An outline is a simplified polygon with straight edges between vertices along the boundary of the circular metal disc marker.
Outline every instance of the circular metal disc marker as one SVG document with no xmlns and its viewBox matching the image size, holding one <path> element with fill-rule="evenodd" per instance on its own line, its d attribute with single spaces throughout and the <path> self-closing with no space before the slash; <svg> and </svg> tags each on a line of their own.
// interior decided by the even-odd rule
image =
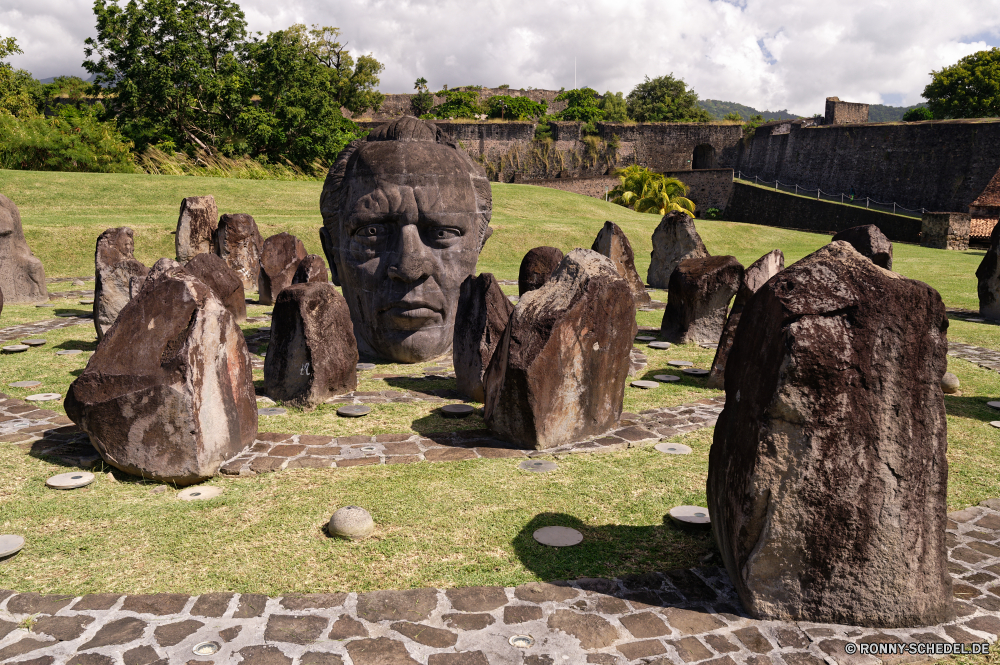
<svg viewBox="0 0 1000 665">
<path fill-rule="evenodd" d="M 689 525 L 706 525 L 710 524 L 710 516 L 707 508 L 696 506 L 677 506 L 669 510 L 669 516 L 676 522 Z"/>
<path fill-rule="evenodd" d="M 989 424 L 995 428 L 996 428 L 1000 429 L 1000 421 L 991 421 Z"/>
<path fill-rule="evenodd" d="M 693 362 L 689 361 L 677 360 L 670 360 L 667 364 L 673 367 L 689 367 L 693 366 Z"/>
<path fill-rule="evenodd" d="M 38 338 L 34 338 L 32 339 L 28 339 L 22 340 L 22 343 L 34 347 L 41 346 L 47 343 L 47 340 Z"/>
<path fill-rule="evenodd" d="M 200 656 L 209 656 L 218 652 L 221 648 L 221 644 L 211 641 L 206 642 L 201 642 L 193 647 L 193 653 Z"/>
<path fill-rule="evenodd" d="M 27 351 L 30 347 L 26 345 L 20 344 L 15 345 L 10 345 L 2 347 L 2 350 L 6 353 L 18 353 Z"/>
<path fill-rule="evenodd" d="M 337 409 L 337 414 L 342 417 L 361 417 L 367 415 L 371 411 L 370 407 L 362 405 L 346 405 Z"/>
<path fill-rule="evenodd" d="M 267 407 L 265 408 L 258 409 L 258 414 L 261 416 L 277 416 L 284 415 L 287 413 L 286 409 L 279 407 Z"/>
<path fill-rule="evenodd" d="M 657 444 L 654 448 L 661 453 L 684 455 L 692 453 L 692 449 L 685 445 L 677 443 L 663 442 Z"/>
<path fill-rule="evenodd" d="M 37 381 L 19 381 L 8 384 L 10 387 L 21 388 L 28 388 L 35 387 L 41 385 L 41 382 Z"/>
<path fill-rule="evenodd" d="M 357 363 L 356 369 L 359 371 L 368 371 L 376 369 L 376 365 L 373 363 Z"/>
<path fill-rule="evenodd" d="M 519 465 L 519 468 L 523 470 L 540 473 L 554 471 L 558 469 L 558 465 L 556 463 L 545 460 L 530 459 L 522 461 Z"/>
<path fill-rule="evenodd" d="M 674 375 L 654 375 L 654 379 L 661 382 L 672 382 L 679 381 L 681 377 Z"/>
<path fill-rule="evenodd" d="M 574 546 L 582 542 L 583 536 L 580 532 L 572 528 L 556 526 L 550 526 L 536 530 L 533 534 L 534 539 L 541 544 L 554 547 L 565 547 Z"/>
<path fill-rule="evenodd" d="M 659 383 L 655 381 L 641 380 L 637 380 L 631 382 L 630 386 L 642 389 L 653 389 L 658 387 Z"/>
<path fill-rule="evenodd" d="M 692 376 L 703 376 L 709 374 L 709 370 L 702 369 L 698 368 L 693 368 L 689 367 L 682 370 L 685 374 Z"/>
<path fill-rule="evenodd" d="M 23 537 L 16 535 L 4 534 L 6 535 L 0 535 L 0 558 L 10 557 L 18 552 L 24 547 L 25 541 Z"/>
<path fill-rule="evenodd" d="M 53 304 L 40 304 L 35 306 L 37 307 L 35 308 L 53 308 L 57 305 Z"/>
<path fill-rule="evenodd" d="M 24 398 L 29 401 L 52 401 L 60 399 L 61 395 L 57 393 L 38 393 L 40 394 L 30 395 Z"/>
<path fill-rule="evenodd" d="M 56 475 L 47 479 L 46 484 L 49 488 L 65 490 L 75 489 L 89 485 L 95 480 L 95 476 L 92 472 L 70 472 Z"/>
<path fill-rule="evenodd" d="M 56 351 L 56 355 L 66 356 L 69 355 L 77 355 L 83 353 L 83 351 L 78 349 L 69 349 L 65 350 Z"/>
<path fill-rule="evenodd" d="M 672 345 L 668 342 L 658 341 L 654 341 L 647 344 L 651 348 L 663 350 L 669 349 Z"/>
<path fill-rule="evenodd" d="M 442 414 L 447 417 L 460 418 L 466 417 L 474 413 L 475 408 L 470 405 L 464 404 L 450 404 L 442 407 L 441 410 Z"/>
<path fill-rule="evenodd" d="M 635 340 L 645 342 L 652 342 L 656 341 L 656 337 L 647 335 L 640 335 L 635 337 Z"/>
<path fill-rule="evenodd" d="M 1000 410 L 1000 401 L 991 401 L 987 403 L 987 405 L 995 409 L 996 409 Z"/>
<path fill-rule="evenodd" d="M 965 320 L 968 322 L 977 323 L 981 323 L 985 322 L 985 320 L 980 318 L 969 318 Z"/>
<path fill-rule="evenodd" d="M 177 498 L 187 501 L 200 500 L 205 500 L 217 497 L 223 493 L 222 488 L 214 486 L 194 486 L 181 491 L 177 494 Z"/>
<path fill-rule="evenodd" d="M 535 640 L 531 636 L 525 635 L 514 635 L 509 638 L 508 643 L 512 646 L 523 648 L 527 648 L 532 646 L 535 644 Z"/>
</svg>

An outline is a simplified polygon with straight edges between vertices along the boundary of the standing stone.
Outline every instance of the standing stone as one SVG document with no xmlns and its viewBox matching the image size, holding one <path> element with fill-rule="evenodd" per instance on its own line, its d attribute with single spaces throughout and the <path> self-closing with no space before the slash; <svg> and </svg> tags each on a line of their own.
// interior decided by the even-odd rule
<svg viewBox="0 0 1000 665">
<path fill-rule="evenodd" d="M 176 257 L 179 262 L 185 263 L 200 253 L 208 253 L 213 251 L 213 237 L 218 225 L 218 212 L 213 196 L 197 196 L 182 199 L 176 230 L 175 241 Z"/>
<path fill-rule="evenodd" d="M 98 342 L 102 339 L 107 331 L 115 322 L 120 311 L 132 297 L 132 280 L 142 283 L 149 270 L 134 258 L 134 232 L 129 226 L 106 229 L 97 239 L 95 253 L 95 284 L 93 313 Z"/>
<path fill-rule="evenodd" d="M 637 329 L 634 304 L 628 286 L 610 259 L 590 250 L 576 249 L 565 257 L 542 288 L 524 294 L 513 312 L 484 377 L 486 426 L 502 438 L 528 448 L 547 449 L 605 432 L 616 425 L 622 412 L 624 390 L 630 366 L 630 352 Z"/>
<path fill-rule="evenodd" d="M 726 319 L 728 303 L 736 293 L 743 279 L 744 269 L 733 256 L 718 256 L 698 259 L 688 259 L 681 262 L 670 278 L 668 301 L 661 323 L 661 338 L 673 343 L 701 342 L 714 343 L 719 342 Z"/>
<path fill-rule="evenodd" d="M 646 282 L 652 287 L 662 289 L 669 288 L 670 278 L 677 267 L 683 260 L 706 258 L 709 254 L 696 229 L 693 218 L 681 212 L 673 211 L 664 216 L 653 233 L 651 259 Z"/>
<path fill-rule="evenodd" d="M 982 317 L 996 321 L 1000 321 L 1000 224 L 996 224 L 991 234 L 990 245 L 976 271 L 978 282 L 979 310 Z"/>
<path fill-rule="evenodd" d="M 639 306 L 649 303 L 651 300 L 635 267 L 633 250 L 627 237 L 620 227 L 612 222 L 606 221 L 602 229 L 598 234 L 591 249 L 611 259 L 619 273 L 629 285 L 635 305 Z"/>
<path fill-rule="evenodd" d="M 128 473 L 181 486 L 199 482 L 215 474 L 222 463 L 254 442 L 257 431 L 257 412 L 250 358 L 244 338 L 235 321 L 209 287 L 180 268 L 173 268 L 145 281 L 139 293 L 121 310 L 117 323 L 105 334 L 83 373 L 70 385 L 64 405 L 68 416 L 90 436 L 90 440 L 106 462 Z"/>
<path fill-rule="evenodd" d="M 268 346 L 264 368 L 265 391 L 272 399 L 292 405 L 310 407 L 318 405 L 331 396 L 354 390 L 357 386 L 357 366 L 359 355 L 349 310 L 346 301 L 333 284 L 325 282 L 292 285 L 282 290 L 275 303 L 272 319 L 271 341 Z"/>
<path fill-rule="evenodd" d="M 247 317 L 245 293 L 242 281 L 237 273 L 229 267 L 225 260 L 214 254 L 206 253 L 197 255 L 184 266 L 185 271 L 209 286 L 237 322 L 245 321 Z"/>
<path fill-rule="evenodd" d="M 879 268 L 844 242 L 833 242 L 793 265 L 763 286 L 745 308 L 726 370 L 726 404 L 716 426 L 710 454 L 707 493 L 712 526 L 727 569 L 745 609 L 753 618 L 884 627 L 932 626 L 953 619 L 953 597 L 946 553 L 947 463 L 946 415 L 940 382 L 947 365 L 947 313 L 938 292 L 927 285 Z"/>
<path fill-rule="evenodd" d="M 877 265 L 888 270 L 892 270 L 892 244 L 876 225 L 864 225 L 844 230 L 833 236 L 832 241 L 845 241 L 852 245 L 854 249 L 871 260 Z"/>
<path fill-rule="evenodd" d="M 217 230 L 213 235 L 213 252 L 219 255 L 239 276 L 246 291 L 253 291 L 257 289 L 263 240 L 253 217 L 248 214 L 223 214 L 220 219 Z"/>
<path fill-rule="evenodd" d="M 784 268 L 784 256 L 781 250 L 776 249 L 763 256 L 746 269 L 721 335 L 707 382 L 708 388 L 723 389 L 725 368 L 743 309 L 753 294 L 765 283 Z"/>
<path fill-rule="evenodd" d="M 534 248 L 528 251 L 523 258 L 519 269 L 518 286 L 519 297 L 530 291 L 540 288 L 549 278 L 551 274 L 563 259 L 562 251 L 554 247 L 543 246 Z"/>
<path fill-rule="evenodd" d="M 0 286 L 7 304 L 44 302 L 48 300 L 44 269 L 40 260 L 33 255 L 25 239 L 19 210 L 11 200 L 0 194 Z"/>
<path fill-rule="evenodd" d="M 276 297 L 283 289 L 292 284 L 292 280 L 300 263 L 307 255 L 304 245 L 296 236 L 283 232 L 267 238 L 262 244 L 261 265 L 258 283 L 260 304 L 267 305 L 274 304 Z"/>
<path fill-rule="evenodd" d="M 483 377 L 515 307 L 505 295 L 493 274 L 484 273 L 474 278 L 470 276 L 462 284 L 456 317 L 453 347 L 454 368 L 459 391 L 477 402 L 484 402 Z"/>
<path fill-rule="evenodd" d="M 317 282 L 328 282 L 329 280 L 326 264 L 324 259 L 317 255 L 309 254 L 300 263 L 294 274 L 292 282 L 294 284 Z"/>
</svg>

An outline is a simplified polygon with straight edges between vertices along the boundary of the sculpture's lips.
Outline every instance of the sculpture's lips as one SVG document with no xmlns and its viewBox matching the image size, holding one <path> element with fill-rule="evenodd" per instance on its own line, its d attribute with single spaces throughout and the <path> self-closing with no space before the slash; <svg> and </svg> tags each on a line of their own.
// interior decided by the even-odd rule
<svg viewBox="0 0 1000 665">
<path fill-rule="evenodd" d="M 405 329 L 417 329 L 426 326 L 429 322 L 442 320 L 444 316 L 442 311 L 428 303 L 420 301 L 407 302 L 403 301 L 397 301 L 380 310 L 380 314 L 388 316 L 393 323 L 395 327 Z"/>
</svg>

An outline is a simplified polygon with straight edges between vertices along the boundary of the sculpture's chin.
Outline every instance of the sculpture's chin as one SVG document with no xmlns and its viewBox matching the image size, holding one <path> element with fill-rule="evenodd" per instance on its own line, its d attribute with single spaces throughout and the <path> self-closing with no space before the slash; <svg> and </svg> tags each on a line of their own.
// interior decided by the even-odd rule
<svg viewBox="0 0 1000 665">
<path fill-rule="evenodd" d="M 380 358 L 397 363 L 411 364 L 433 360 L 451 352 L 453 331 L 442 326 L 436 326 L 414 331 L 403 330 L 383 331 L 368 344 L 359 339 L 359 352 L 363 355 Z"/>
</svg>

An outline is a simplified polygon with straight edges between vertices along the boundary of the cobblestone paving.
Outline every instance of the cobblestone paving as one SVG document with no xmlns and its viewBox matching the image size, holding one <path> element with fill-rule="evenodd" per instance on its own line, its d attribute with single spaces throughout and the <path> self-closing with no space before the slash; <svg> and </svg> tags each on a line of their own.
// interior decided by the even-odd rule
<svg viewBox="0 0 1000 665">
<path fill-rule="evenodd" d="M 927 659 L 911 655 L 878 658 L 860 654 L 848 656 L 844 648 L 853 643 L 989 643 L 1000 637 L 1000 598 L 996 595 L 1000 569 L 1000 499 L 949 515 L 948 532 L 957 619 L 942 625 L 907 629 L 867 629 L 842 625 L 752 620 L 743 613 L 725 570 L 709 567 L 642 574 L 619 579 L 580 579 L 568 582 L 531 583 L 516 587 L 483 587 L 295 595 L 282 597 L 232 593 L 132 595 L 106 593 L 77 597 L 0 591 L 0 662 L 39 665 L 164 665 L 171 663 L 243 663 L 249 665 L 505 665 L 604 664 L 805 665 L 899 663 Z M 195 645 L 215 641 L 220 650 L 209 658 L 195 658 Z M 517 635 L 532 637 L 535 645 L 525 648 L 510 645 Z"/>
<path fill-rule="evenodd" d="M 960 358 L 982 367 L 996 371 L 1000 371 L 1000 352 L 985 348 L 971 345 L 954 342 L 949 342 L 948 355 Z"/>
</svg>

